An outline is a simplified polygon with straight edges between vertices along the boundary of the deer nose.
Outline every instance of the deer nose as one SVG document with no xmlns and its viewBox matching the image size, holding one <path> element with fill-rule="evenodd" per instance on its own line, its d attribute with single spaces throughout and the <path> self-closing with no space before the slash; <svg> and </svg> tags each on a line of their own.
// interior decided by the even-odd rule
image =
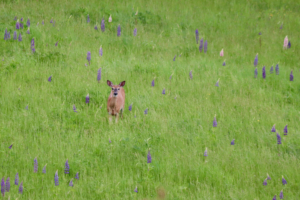
<svg viewBox="0 0 300 200">
<path fill-rule="evenodd" d="M 117 93 L 114 93 L 115 96 L 117 96 Z"/>
</svg>

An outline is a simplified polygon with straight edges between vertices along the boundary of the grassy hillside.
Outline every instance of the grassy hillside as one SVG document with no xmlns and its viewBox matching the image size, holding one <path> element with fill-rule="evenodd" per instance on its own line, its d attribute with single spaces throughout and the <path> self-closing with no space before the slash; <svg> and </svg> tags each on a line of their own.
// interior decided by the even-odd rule
<svg viewBox="0 0 300 200">
<path fill-rule="evenodd" d="M 297 0 L 241 1 L 157 1 L 78 1 L 55 0 L 51 1 L 0 1 L 0 31 L 2 35 L 0 42 L 0 179 L 10 177 L 11 187 L 3 199 L 93 199 L 163 199 L 224 199 L 271 199 L 283 190 L 284 199 L 297 199 L 300 195 L 300 73 L 299 69 L 300 57 L 299 45 L 300 5 Z M 109 126 L 106 105 L 110 89 L 106 83 L 107 78 L 115 84 L 125 80 L 126 97 L 124 119 Z M 195 38 L 195 29 L 199 29 L 199 37 L 208 43 L 207 53 L 201 52 Z M 258 54 L 258 77 L 254 78 L 254 57 Z M 15 15 L 19 21 L 23 17 L 24 29 L 16 30 Z M 287 34 L 292 48 L 283 49 L 283 41 Z M 277 145 L 276 132 L 270 132 L 274 124 L 283 144 Z M 22 41 L 13 40 L 13 31 L 22 34 Z M 63 174 L 67 158 L 70 166 L 70 174 Z M 59 187 L 54 185 L 54 174 L 58 169 Z M 97 71 L 101 66 L 102 72 L 101 82 L 97 83 Z M 3 40 L 6 27 L 12 39 Z M 147 164 L 148 149 L 151 153 L 153 163 Z M 38 162 L 38 172 L 34 174 L 34 157 Z M 19 186 L 14 185 L 15 174 L 19 173 Z M 101 19 L 105 18 L 105 32 L 101 31 Z M 24 186 L 23 195 L 17 192 L 22 181 Z M 266 79 L 262 78 L 262 67 L 266 66 Z M 28 17 L 30 21 L 30 34 L 26 34 Z M 34 37 L 35 53 L 31 51 L 31 41 Z M 87 51 L 91 51 L 91 65 L 87 60 Z M 85 104 L 85 98 L 89 93 L 91 103 Z M 288 124 L 288 135 L 283 134 L 284 126 Z M 121 26 L 121 36 L 117 37 L 117 26 Z M 275 72 L 275 64 L 279 64 L 279 76 Z M 268 173 L 272 179 L 263 185 Z M 217 127 L 213 127 L 214 115 L 218 123 Z M 290 82 L 290 74 L 293 69 L 294 80 Z M 100 46 L 103 50 L 103 56 L 98 55 Z M 70 187 L 69 182 L 73 177 L 74 187 Z M 218 54 L 224 48 L 224 58 Z M 282 185 L 282 175 L 288 184 Z M 204 158 L 204 152 L 207 147 L 208 156 Z M 42 168 L 46 165 L 46 174 L 42 173 Z M 274 66 L 274 74 L 268 71 Z M 137 36 L 132 35 L 137 27 Z M 219 87 L 214 86 L 219 78 Z M 79 171 L 79 180 L 74 178 Z M 77 109 L 77 113 L 73 111 L 73 104 Z M 229 144 L 235 138 L 235 145 Z M 87 14 L 91 20 L 87 24 Z M 52 74 L 52 82 L 47 80 Z M 154 78 L 155 86 L 150 86 Z M 127 110 L 132 103 L 132 111 Z M 148 107 L 148 115 L 143 113 Z M 107 21 L 111 14 L 112 22 Z M 191 70 L 193 78 L 188 77 Z M 167 94 L 162 94 L 164 88 Z"/>
</svg>

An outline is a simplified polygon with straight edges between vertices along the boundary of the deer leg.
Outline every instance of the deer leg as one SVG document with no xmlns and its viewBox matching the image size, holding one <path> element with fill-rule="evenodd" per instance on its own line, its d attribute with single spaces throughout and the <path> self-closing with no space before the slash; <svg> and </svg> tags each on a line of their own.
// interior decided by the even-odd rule
<svg viewBox="0 0 300 200">
<path fill-rule="evenodd" d="M 109 117 L 109 124 L 113 123 L 112 122 L 112 115 L 111 110 L 107 113 L 109 114 L 108 119 Z"/>
<path fill-rule="evenodd" d="M 116 118 L 115 122 L 118 123 L 119 113 L 116 113 Z"/>
<path fill-rule="evenodd" d="M 122 109 L 121 107 L 120 112 L 121 119 L 123 119 L 123 107 Z"/>
</svg>

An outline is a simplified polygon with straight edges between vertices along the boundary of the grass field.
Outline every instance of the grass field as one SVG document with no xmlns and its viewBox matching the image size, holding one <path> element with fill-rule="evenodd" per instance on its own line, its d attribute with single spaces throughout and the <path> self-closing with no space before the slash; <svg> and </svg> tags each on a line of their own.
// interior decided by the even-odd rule
<svg viewBox="0 0 300 200">
<path fill-rule="evenodd" d="M 281 189 L 285 199 L 300 199 L 300 193 L 300 53 L 299 49 L 300 5 L 297 0 L 237 1 L 206 0 L 174 1 L 145 0 L 129 1 L 56 1 L 7 1 L 0 1 L 0 31 L 2 36 L 0 46 L 0 179 L 10 177 L 11 190 L 1 199 L 94 199 L 248 199 L 271 199 L 276 195 L 278 200 Z M 107 78 L 117 84 L 124 80 L 126 96 L 124 119 L 109 126 L 106 105 L 110 89 L 106 83 Z M 208 42 L 207 53 L 201 52 L 195 38 L 195 29 L 199 29 L 199 37 Z M 258 52 L 258 77 L 254 78 L 254 58 Z M 16 30 L 15 15 L 19 21 L 23 17 L 24 29 Z M 292 48 L 283 49 L 283 42 L 287 34 Z M 270 132 L 274 124 L 283 144 L 277 145 L 276 132 Z M 13 31 L 22 34 L 22 41 L 13 40 Z M 271 66 L 279 65 L 279 74 L 269 72 Z M 70 174 L 63 174 L 67 158 L 70 166 Z M 59 187 L 54 185 L 54 174 L 58 169 Z M 101 66 L 102 72 L 101 82 L 97 83 L 97 71 Z M 4 40 L 5 28 L 9 31 L 12 39 Z M 28 16 L 31 22 L 30 35 L 26 33 Z M 105 20 L 105 32 L 101 31 L 100 24 L 103 16 Z M 14 185 L 15 174 L 19 172 L 19 186 Z M 38 172 L 34 173 L 34 158 L 38 160 Z M 148 149 L 151 153 L 153 163 L 147 163 Z M 266 66 L 266 79 L 262 78 L 262 66 Z M 32 37 L 35 42 L 35 54 L 31 50 Z M 87 51 L 91 51 L 91 65 L 87 60 Z M 21 181 L 24 187 L 23 194 L 18 193 Z M 120 23 L 121 36 L 117 38 L 117 28 Z M 288 134 L 284 136 L 283 129 L 288 124 Z M 89 104 L 84 103 L 87 93 L 90 97 Z M 272 179 L 263 185 L 268 173 Z M 293 69 L 294 80 L 290 82 L 290 74 Z M 282 185 L 282 176 L 287 180 L 287 185 Z M 217 127 L 213 127 L 213 120 L 216 115 Z M 100 45 L 103 50 L 103 56 L 99 56 Z M 224 58 L 218 54 L 224 48 Z M 73 178 L 74 187 L 70 187 L 69 182 Z M 46 174 L 42 173 L 42 168 L 46 165 Z M 132 35 L 137 27 L 137 36 Z M 219 78 L 219 87 L 214 86 Z M 79 171 L 79 180 L 74 178 Z M 77 109 L 77 113 L 73 111 L 73 104 Z M 235 138 L 235 145 L 229 144 Z M 87 14 L 91 20 L 87 24 Z M 52 82 L 47 80 L 52 74 Z M 154 78 L 155 86 L 150 86 Z M 132 111 L 127 110 L 132 103 Z M 148 107 L 148 115 L 143 113 Z M 111 14 L 112 22 L 107 21 Z M 193 78 L 188 77 L 191 70 Z M 204 157 L 206 147 L 208 156 Z M 226 66 L 222 66 L 225 59 Z"/>
</svg>

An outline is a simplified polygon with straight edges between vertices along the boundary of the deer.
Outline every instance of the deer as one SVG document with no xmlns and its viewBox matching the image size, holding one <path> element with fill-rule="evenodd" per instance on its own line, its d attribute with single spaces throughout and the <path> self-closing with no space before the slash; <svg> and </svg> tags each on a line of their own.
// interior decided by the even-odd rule
<svg viewBox="0 0 300 200">
<path fill-rule="evenodd" d="M 112 89 L 110 94 L 108 98 L 107 106 L 107 110 L 109 115 L 109 123 L 113 122 L 112 121 L 112 116 L 116 116 L 116 119 L 115 121 L 117 124 L 118 120 L 120 114 L 122 119 L 123 119 L 123 114 L 125 102 L 125 92 L 123 88 L 125 84 L 125 81 L 123 81 L 118 85 L 113 85 L 113 83 L 111 81 L 107 80 L 107 85 Z"/>
</svg>

